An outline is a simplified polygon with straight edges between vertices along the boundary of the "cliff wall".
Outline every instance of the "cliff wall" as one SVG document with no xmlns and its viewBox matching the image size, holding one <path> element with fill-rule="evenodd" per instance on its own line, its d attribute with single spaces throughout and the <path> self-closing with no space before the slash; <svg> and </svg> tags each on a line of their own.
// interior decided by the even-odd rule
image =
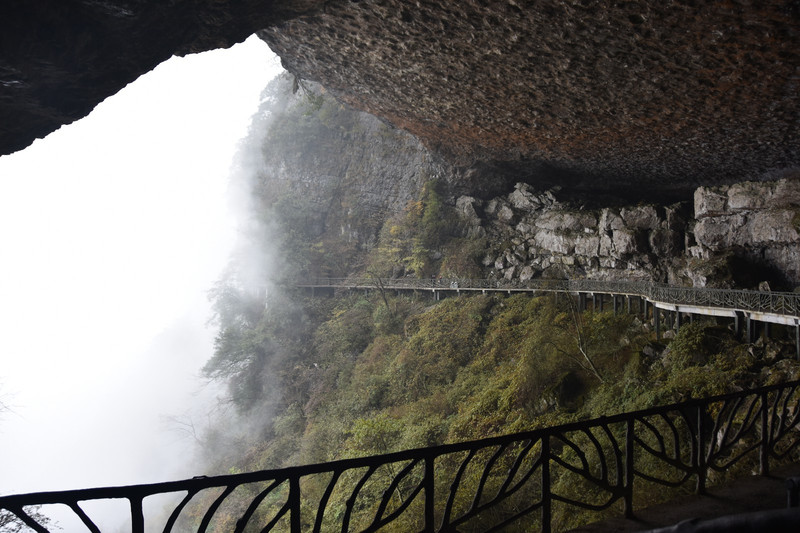
<svg viewBox="0 0 800 533">
<path fill-rule="evenodd" d="M 319 86 L 307 84 L 292 95 L 293 77 L 286 75 L 274 82 L 261 114 L 270 117 L 269 123 L 254 124 L 252 141 L 257 145 L 258 188 L 268 205 L 281 209 L 283 218 L 299 218 L 309 240 L 327 251 L 327 260 L 318 255 L 309 261 L 330 264 L 334 255 L 339 267 L 313 271 L 316 275 L 344 275 L 363 267 L 363 256 L 380 244 L 381 228 L 421 200 L 426 183 L 437 182 L 443 203 L 458 214 L 462 223 L 448 238 L 485 243 L 479 267 L 483 276 L 522 281 L 536 277 L 647 280 L 680 285 L 754 288 L 766 280 L 775 289 L 791 289 L 800 282 L 800 175 L 789 174 L 778 180 L 696 188 L 693 197 L 677 203 L 626 204 L 617 198 L 578 194 L 570 188 L 536 188 L 536 174 L 511 174 L 501 177 L 497 168 L 465 169 L 437 156 L 413 136 L 339 102 Z M 496 171 L 493 190 L 485 188 L 483 176 Z M 436 261 L 447 252 L 445 244 L 428 252 Z"/>
<path fill-rule="evenodd" d="M 254 118 L 248 138 L 244 142 L 237 161 L 247 181 L 245 194 L 254 194 L 257 199 L 253 210 L 271 213 L 270 224 L 277 220 L 280 225 L 278 238 L 291 238 L 290 233 L 295 232 L 298 240 L 317 250 L 304 269 L 305 274 L 339 276 L 347 274 L 358 255 L 375 245 L 378 233 L 387 218 L 401 211 L 418 196 L 425 183 L 431 180 L 449 178 L 448 169 L 411 134 L 387 125 L 374 116 L 353 109 L 337 101 L 316 84 L 306 82 L 299 88 L 291 75 L 284 74 L 272 82 L 263 95 L 261 108 Z"/>
<path fill-rule="evenodd" d="M 800 283 L 800 183 L 799 177 L 768 182 L 744 182 L 732 185 L 697 188 L 693 201 L 667 205 L 642 205 L 588 209 L 573 202 L 557 200 L 558 191 L 535 192 L 528 184 L 518 183 L 511 193 L 484 202 L 467 196 L 458 199 L 459 212 L 468 220 L 472 234 L 489 236 L 490 248 L 482 262 L 491 276 L 524 281 L 536 277 L 663 281 L 672 285 L 753 288 L 766 281 L 773 289 L 790 290 Z"/>
</svg>

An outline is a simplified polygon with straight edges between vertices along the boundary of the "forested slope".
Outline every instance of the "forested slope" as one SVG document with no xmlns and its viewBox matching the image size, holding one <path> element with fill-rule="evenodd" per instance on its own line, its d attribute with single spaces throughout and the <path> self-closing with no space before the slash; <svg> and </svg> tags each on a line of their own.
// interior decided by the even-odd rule
<svg viewBox="0 0 800 533">
<path fill-rule="evenodd" d="M 250 138 L 243 144 L 238 177 L 241 188 L 253 198 L 240 245 L 225 275 L 211 292 L 218 329 L 214 356 L 205 366 L 206 377 L 227 383 L 227 412 L 202 439 L 202 452 L 210 474 L 276 468 L 474 439 L 552 425 L 793 379 L 800 375 L 791 347 L 780 342 L 787 332 L 776 326 L 774 339 L 743 346 L 726 325 L 699 321 L 657 342 L 651 324 L 637 315 L 579 311 L 569 295 L 531 296 L 476 295 L 432 301 L 429 295 L 399 296 L 376 287 L 374 291 L 314 297 L 294 287 L 295 281 L 318 275 L 481 277 L 489 270 L 483 260 L 491 247 L 514 246 L 514 242 L 497 243 L 460 209 L 443 168 L 415 150 L 413 138 L 385 127 L 367 115 L 355 115 L 316 90 L 289 91 L 291 79 L 282 79 L 267 90 L 266 106 L 254 123 Z M 382 162 L 376 151 L 380 147 L 400 160 L 385 167 L 398 174 L 375 176 Z M 556 518 L 560 528 L 586 520 L 580 513 Z M 396 183 L 390 192 L 379 188 L 384 179 Z M 351 160 L 342 150 L 361 145 Z M 667 494 L 654 490 L 649 495 L 655 500 Z M 374 180 L 365 187 L 359 177 Z"/>
</svg>

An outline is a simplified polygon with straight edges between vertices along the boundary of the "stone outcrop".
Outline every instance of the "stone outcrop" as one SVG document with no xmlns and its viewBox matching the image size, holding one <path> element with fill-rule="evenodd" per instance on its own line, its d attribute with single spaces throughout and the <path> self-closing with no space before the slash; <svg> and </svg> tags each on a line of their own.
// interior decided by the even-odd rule
<svg viewBox="0 0 800 533">
<path fill-rule="evenodd" d="M 747 182 L 725 187 L 702 187 L 697 190 L 694 197 L 696 221 L 692 235 L 696 244 L 688 249 L 688 253 L 700 263 L 713 264 L 720 257 L 730 256 L 750 265 L 750 269 L 760 269 L 767 272 L 762 277 L 782 277 L 797 284 L 800 279 L 800 187 L 797 180 L 782 179 L 774 182 L 760 183 Z"/>
<path fill-rule="evenodd" d="M 630 200 L 685 198 L 699 185 L 713 185 L 774 176 L 768 173 L 798 165 L 798 71 L 800 64 L 797 2 L 786 0 L 720 2 L 573 0 L 498 0 L 450 2 L 387 0 L 242 0 L 237 2 L 136 0 L 9 0 L 0 4 L 0 154 L 17 150 L 62 125 L 86 115 L 96 104 L 170 56 L 229 46 L 258 30 L 297 77 L 320 82 L 344 100 L 418 136 L 432 152 L 446 154 L 460 177 L 485 199 L 509 185 L 503 180 L 534 182 L 539 190 L 554 186 L 627 195 Z"/>
<path fill-rule="evenodd" d="M 524 281 L 535 277 L 554 278 L 633 279 L 665 281 L 677 271 L 672 259 L 681 253 L 685 223 L 676 213 L 686 211 L 685 206 L 673 206 L 667 209 L 648 205 L 618 208 L 586 209 L 569 202 L 562 202 L 557 199 L 560 190 L 535 191 L 529 184 L 518 183 L 510 194 L 488 200 L 485 211 L 484 227 L 491 243 L 509 243 L 509 247 L 496 246 L 488 252 L 482 264 L 490 268 L 489 276 Z"/>
<path fill-rule="evenodd" d="M 410 206 L 417 205 L 424 185 L 436 180 L 441 199 L 461 218 L 461 236 L 487 243 L 481 260 L 485 277 L 524 281 L 535 278 L 576 278 L 658 281 L 675 285 L 755 288 L 765 281 L 775 290 L 791 289 L 800 283 L 800 174 L 769 182 L 742 182 L 727 186 L 696 188 L 693 200 L 669 204 L 609 204 L 562 187 L 543 189 L 519 180 L 500 194 L 490 194 L 469 179 L 473 175 L 435 156 L 414 136 L 385 124 L 374 116 L 354 110 L 330 97 L 321 87 L 309 83 L 293 94 L 293 78 L 287 74 L 273 81 L 262 95 L 262 107 L 255 116 L 239 164 L 258 181 L 250 187 L 263 194 L 264 201 L 316 246 L 342 258 L 336 275 L 346 275 L 357 262 L 345 264 L 346 254 L 360 254 L 374 248 L 387 220 L 399 225 Z M 430 250 L 441 258 L 446 250 Z"/>
<path fill-rule="evenodd" d="M 0 118 L 0 155 L 24 148 L 34 140 L 86 115 L 100 102 L 170 57 L 230 46 L 245 39 L 259 29 L 302 12 L 310 2 L 295 2 L 296 7 L 288 9 L 277 2 L 250 0 L 227 2 L 208 0 L 164 2 L 160 0 L 85 0 L 70 2 L 58 0 L 8 0 L 0 3 Z"/>
<path fill-rule="evenodd" d="M 640 205 L 617 208 L 585 209 L 572 203 L 557 200 L 558 190 L 537 192 L 529 185 L 519 182 L 511 193 L 489 200 L 484 207 L 485 218 L 479 220 L 474 213 L 468 217 L 472 233 L 479 227 L 494 245 L 482 262 L 491 277 L 523 281 L 533 278 L 578 278 L 656 281 L 678 285 L 756 288 L 759 282 L 767 281 L 773 288 L 791 289 L 800 283 L 800 179 L 783 179 L 771 182 L 745 182 L 727 186 L 697 188 L 693 207 L 687 203 L 666 206 Z M 474 199 L 470 198 L 471 214 L 476 212 Z M 460 197 L 458 204 L 467 203 Z"/>
</svg>

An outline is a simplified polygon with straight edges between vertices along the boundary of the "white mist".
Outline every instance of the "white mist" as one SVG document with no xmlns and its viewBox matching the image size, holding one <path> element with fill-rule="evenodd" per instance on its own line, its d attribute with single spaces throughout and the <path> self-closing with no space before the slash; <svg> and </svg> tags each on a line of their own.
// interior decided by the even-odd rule
<svg viewBox="0 0 800 533">
<path fill-rule="evenodd" d="M 205 325 L 210 316 L 206 294 L 224 267 L 234 239 L 234 224 L 226 199 L 229 169 L 238 140 L 244 136 L 264 85 L 281 70 L 278 61 L 264 43 L 254 37 L 232 48 L 167 61 L 100 105 L 87 118 L 61 129 L 24 150 L 0 160 L 0 399 L 14 410 L 0 415 L 0 494 L 140 483 L 201 474 L 186 462 L 192 441 L 169 429 L 168 419 L 194 410 L 208 394 L 197 375 L 211 353 L 214 332 Z"/>
</svg>

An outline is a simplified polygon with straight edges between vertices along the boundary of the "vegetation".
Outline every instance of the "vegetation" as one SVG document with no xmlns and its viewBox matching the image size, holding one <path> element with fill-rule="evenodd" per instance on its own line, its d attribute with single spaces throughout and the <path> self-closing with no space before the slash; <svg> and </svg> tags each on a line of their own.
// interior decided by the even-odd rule
<svg viewBox="0 0 800 533">
<path fill-rule="evenodd" d="M 478 277 L 485 242 L 467 238 L 454 209 L 446 203 L 442 184 L 431 180 L 405 209 L 384 222 L 373 245 L 365 249 L 316 229 L 319 223 L 301 191 L 257 191 L 259 224 L 280 230 L 267 235 L 254 231 L 244 249 L 261 249 L 267 239 L 289 267 L 258 270 L 255 279 L 284 278 L 287 272 L 354 274 L 376 278 L 376 291 L 314 298 L 285 286 L 264 292 L 248 273 L 247 261 L 239 257 L 212 292 L 219 329 L 214 354 L 203 369 L 207 377 L 228 383 L 230 404 L 247 430 L 223 424 L 204 439 L 212 473 L 228 473 L 322 462 L 505 434 L 721 393 L 764 383 L 777 373 L 761 372 L 767 364 L 781 361 L 784 372 L 797 372 L 797 365 L 776 347 L 740 345 L 728 330 L 710 322 L 687 325 L 667 344 L 656 342 L 649 326 L 634 315 L 579 311 L 570 295 L 478 295 L 433 302 L 421 296 L 393 294 L 382 289 L 381 277 Z M 312 94 L 301 107 L 277 120 L 281 129 L 270 131 L 271 142 L 310 142 L 320 127 L 350 129 L 335 102 Z M 379 483 L 365 485 L 362 498 L 353 504 L 356 523 L 373 509 L 384 487 Z M 556 486 L 562 495 L 591 490 L 566 472 L 556 472 Z M 586 512 L 556 512 L 557 527 L 575 526 L 588 518 Z M 230 530 L 241 509 L 234 505 L 215 524 L 219 531 Z M 332 495 L 330 518 L 345 513 L 345 502 Z M 399 466 L 387 465 L 371 479 L 391 479 Z M 411 517 L 395 526 L 398 531 L 420 529 Z M 391 506 L 400 502 L 408 486 L 395 486 Z M 665 488 L 646 492 L 654 500 L 668 496 Z M 325 489 L 310 482 L 309 493 Z M 295 130 L 286 126 L 290 118 L 297 123 Z"/>
<path fill-rule="evenodd" d="M 0 532 L 7 533 L 18 533 L 31 530 L 20 518 L 8 511 L 4 510 L 0 510 Z M 25 510 L 30 517 L 39 523 L 42 527 L 49 527 L 55 529 L 60 529 L 52 520 L 40 511 L 41 506 L 31 506 L 25 509 Z"/>
<path fill-rule="evenodd" d="M 219 472 L 251 470 L 320 462 L 488 437 L 710 395 L 758 384 L 764 362 L 752 346 L 739 345 L 728 330 L 706 322 L 685 326 L 667 347 L 654 343 L 647 327 L 632 315 L 597 312 L 576 313 L 569 297 L 490 296 L 484 295 L 449 299 L 436 303 L 410 297 L 389 296 L 385 300 L 375 292 L 314 300 L 295 297 L 296 307 L 271 307 L 253 328 L 263 339 L 262 351 L 282 362 L 269 368 L 281 368 L 281 399 L 265 394 L 264 381 L 250 379 L 265 367 L 257 358 L 244 359 L 245 372 L 228 374 L 235 404 L 244 414 L 268 406 L 277 414 L 255 435 L 236 443 L 240 452 L 219 465 Z M 218 344 L 218 354 L 206 365 L 210 376 L 231 367 L 228 361 L 252 349 L 252 338 L 241 334 L 241 344 Z M 305 342 L 299 342 L 295 328 L 282 330 L 273 324 L 304 322 Z M 272 346 L 294 346 L 295 351 L 306 343 L 304 353 L 276 352 Z M 571 513 L 559 519 L 578 520 L 581 514 Z M 667 497 L 666 491 L 652 491 L 653 497 Z"/>
</svg>

